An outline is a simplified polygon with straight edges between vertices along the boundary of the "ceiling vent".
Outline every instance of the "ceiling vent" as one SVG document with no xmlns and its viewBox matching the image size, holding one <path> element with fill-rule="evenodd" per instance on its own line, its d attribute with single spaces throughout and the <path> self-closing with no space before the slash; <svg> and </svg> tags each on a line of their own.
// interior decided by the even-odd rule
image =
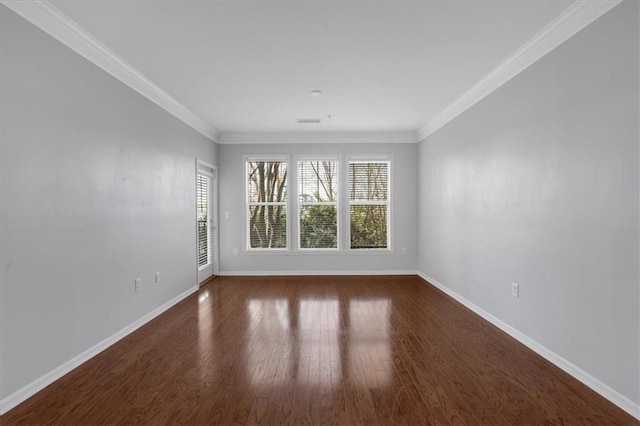
<svg viewBox="0 0 640 426">
<path fill-rule="evenodd" d="M 322 121 L 319 119 L 299 119 L 298 118 L 297 123 L 302 124 L 318 124 Z"/>
</svg>

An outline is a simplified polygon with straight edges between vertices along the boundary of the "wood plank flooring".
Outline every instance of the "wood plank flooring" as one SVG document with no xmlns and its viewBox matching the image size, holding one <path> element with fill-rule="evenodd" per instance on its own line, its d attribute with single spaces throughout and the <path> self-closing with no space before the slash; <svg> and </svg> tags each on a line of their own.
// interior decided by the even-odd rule
<svg viewBox="0 0 640 426">
<path fill-rule="evenodd" d="M 462 424 L 475 425 L 498 424 L 639 424 L 635 419 L 416 276 L 392 277 L 219 277 L 203 286 L 193 295 L 1 417 L 0 424 L 260 424 L 289 425 L 324 424 Z"/>
</svg>

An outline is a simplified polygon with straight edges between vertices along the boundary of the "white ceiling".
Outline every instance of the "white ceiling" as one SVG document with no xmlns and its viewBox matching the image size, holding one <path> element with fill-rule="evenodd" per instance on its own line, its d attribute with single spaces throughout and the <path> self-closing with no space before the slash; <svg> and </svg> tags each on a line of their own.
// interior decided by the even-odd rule
<svg viewBox="0 0 640 426">
<path fill-rule="evenodd" d="M 396 132 L 417 130 L 462 94 L 568 7 L 573 0 L 375 1 L 86 1 L 53 1 L 56 7 L 190 110 L 223 132 L 375 131 Z M 297 118 L 321 118 L 321 124 L 297 124 Z M 308 94 L 313 89 L 321 90 L 324 95 L 316 99 Z"/>
</svg>

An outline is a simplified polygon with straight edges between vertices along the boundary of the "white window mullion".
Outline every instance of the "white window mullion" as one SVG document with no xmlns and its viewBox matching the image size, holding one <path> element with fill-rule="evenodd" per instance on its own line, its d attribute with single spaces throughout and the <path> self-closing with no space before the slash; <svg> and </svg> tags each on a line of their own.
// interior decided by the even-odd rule
<svg viewBox="0 0 640 426">
<path fill-rule="evenodd" d="M 332 204 L 333 206 L 337 205 L 337 202 L 300 202 L 299 205 L 302 206 L 312 206 L 316 205 L 318 206 L 327 205 L 331 206 Z"/>
<path fill-rule="evenodd" d="M 298 203 L 298 162 L 294 160 L 290 169 L 290 188 L 297 189 L 294 191 L 289 191 L 288 193 L 290 209 L 288 213 L 289 217 L 288 221 L 289 225 L 288 246 L 292 248 L 296 251 L 300 249 L 299 227 L 300 215 Z"/>
<path fill-rule="evenodd" d="M 350 236 L 351 232 L 350 227 L 350 211 L 349 188 L 349 178 L 348 174 L 349 168 L 349 160 L 347 156 L 341 162 L 340 175 L 341 191 L 340 196 L 340 200 L 342 208 L 341 220 L 340 221 L 339 226 L 341 226 L 341 237 L 339 243 L 340 250 L 346 250 L 350 248 Z"/>
<path fill-rule="evenodd" d="M 390 202 L 386 201 L 381 201 L 361 200 L 350 200 L 349 204 L 352 205 L 371 205 L 376 206 L 374 205 L 388 206 Z"/>
<path fill-rule="evenodd" d="M 248 202 L 250 203 L 246 203 L 250 206 L 287 206 L 287 203 L 285 202 Z"/>
</svg>

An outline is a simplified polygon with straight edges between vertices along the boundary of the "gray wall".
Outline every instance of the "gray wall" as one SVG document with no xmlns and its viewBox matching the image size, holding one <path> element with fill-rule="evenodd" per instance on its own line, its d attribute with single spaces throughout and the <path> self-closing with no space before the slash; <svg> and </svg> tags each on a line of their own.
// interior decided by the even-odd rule
<svg viewBox="0 0 640 426">
<path fill-rule="evenodd" d="M 225 166 L 219 170 L 220 200 L 220 268 L 222 272 L 241 272 L 298 271 L 315 272 L 338 271 L 350 272 L 359 271 L 373 272 L 378 271 L 414 271 L 416 267 L 417 237 L 415 231 L 417 227 L 417 144 L 336 144 L 281 144 L 219 145 L 219 162 Z M 244 212 L 245 170 L 243 156 L 252 154 L 289 155 L 292 162 L 297 154 L 314 154 L 341 155 L 343 159 L 347 154 L 378 155 L 389 154 L 393 155 L 392 172 L 392 233 L 394 252 L 381 254 L 365 253 L 356 251 L 316 255 L 288 253 L 270 254 L 248 254 L 245 250 L 244 229 L 246 217 Z M 401 254 L 401 247 L 407 247 L 407 254 Z M 225 220 L 225 212 L 229 212 L 229 218 Z M 234 255 L 234 248 L 238 248 L 238 255 Z"/>
<path fill-rule="evenodd" d="M 638 377 L 639 344 L 638 207 L 638 2 L 631 1 L 621 4 L 420 144 L 419 270 L 560 355 L 636 403 L 640 401 Z M 510 296 L 511 282 L 520 283 L 520 299 Z"/>
<path fill-rule="evenodd" d="M 195 220 L 195 157 L 216 162 L 216 145 L 20 17 L 0 5 L 1 159 L 1 294 L 0 317 L 2 377 L 0 381 L 0 398 L 7 396 L 158 307 L 196 285 Z M 143 278 L 143 293 L 134 294 L 134 278 Z M 153 284 L 154 271 L 162 271 L 161 284 Z"/>
</svg>

